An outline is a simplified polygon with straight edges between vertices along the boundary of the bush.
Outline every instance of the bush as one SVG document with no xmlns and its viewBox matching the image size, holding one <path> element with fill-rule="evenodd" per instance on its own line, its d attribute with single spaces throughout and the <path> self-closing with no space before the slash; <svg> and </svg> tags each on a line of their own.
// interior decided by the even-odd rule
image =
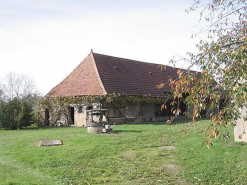
<svg viewBox="0 0 247 185">
<path fill-rule="evenodd" d="M 34 121 L 34 117 L 32 107 L 28 102 L 26 102 L 24 98 L 21 99 L 15 98 L 14 99 L 7 102 L 0 102 L 0 127 L 5 128 L 16 129 L 20 129 L 24 127 L 30 126 L 33 122 Z"/>
</svg>

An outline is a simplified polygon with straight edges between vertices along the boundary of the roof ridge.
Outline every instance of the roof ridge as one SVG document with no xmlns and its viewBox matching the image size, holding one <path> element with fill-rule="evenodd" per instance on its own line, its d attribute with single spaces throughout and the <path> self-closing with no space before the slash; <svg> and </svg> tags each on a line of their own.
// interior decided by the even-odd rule
<svg viewBox="0 0 247 185">
<path fill-rule="evenodd" d="M 161 65 L 175 69 L 180 70 L 178 69 L 187 70 L 185 67 L 176 67 L 166 64 L 161 64 L 149 62 L 147 62 L 131 59 L 125 58 L 113 56 L 111 55 L 109 55 L 98 53 L 93 52 L 93 54 L 100 55 L 108 57 L 111 57 L 119 59 L 128 60 L 134 62 L 138 62 L 148 64 L 157 65 L 157 66 Z M 200 71 L 193 70 L 189 70 L 194 72 L 198 72 Z"/>
<path fill-rule="evenodd" d="M 106 94 L 108 93 L 106 91 L 103 83 L 100 75 L 98 69 L 94 56 L 95 52 L 94 54 L 92 50 L 90 54 L 91 54 L 91 57 L 95 65 L 95 68 L 97 76 L 99 80 L 101 86 L 103 90 L 103 93 Z"/>
<path fill-rule="evenodd" d="M 164 64 L 159 64 L 150 62 L 146 62 L 132 59 L 119 57 L 114 56 L 110 55 L 100 54 L 102 53 L 97 53 L 93 52 L 93 54 L 96 54 L 108 57 L 111 57 L 121 59 L 128 60 L 136 62 L 145 63 L 157 65 L 162 65 Z"/>
</svg>

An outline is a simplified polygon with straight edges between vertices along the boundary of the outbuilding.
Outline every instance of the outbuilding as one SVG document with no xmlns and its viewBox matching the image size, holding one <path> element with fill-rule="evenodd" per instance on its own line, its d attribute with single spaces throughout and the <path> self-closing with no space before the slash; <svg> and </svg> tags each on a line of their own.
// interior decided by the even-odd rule
<svg viewBox="0 0 247 185">
<path fill-rule="evenodd" d="M 128 123 L 163 120 L 169 119 L 172 115 L 169 97 L 171 90 L 169 84 L 169 78 L 173 78 L 176 77 L 178 68 L 174 68 L 169 66 L 164 67 L 167 69 L 161 70 L 161 65 L 105 55 L 91 52 L 74 70 L 71 74 L 70 74 L 59 84 L 50 91 L 44 98 L 51 98 L 49 99 L 61 97 L 78 99 L 86 101 L 79 101 L 69 104 L 67 108 L 67 116 L 63 116 L 63 121 L 60 119 L 55 119 L 55 122 L 64 122 L 70 125 L 81 126 L 85 126 L 87 117 L 86 111 L 92 109 L 109 109 L 108 117 L 111 124 L 123 123 Z M 179 105 L 182 112 L 181 116 L 185 117 L 182 113 L 190 110 L 180 99 Z M 52 115 L 49 112 L 49 108 L 46 108 L 45 119 L 47 124 L 49 124 L 49 119 Z M 159 83 L 164 82 L 164 88 L 156 88 Z M 161 103 L 165 103 L 164 109 L 161 109 Z"/>
</svg>

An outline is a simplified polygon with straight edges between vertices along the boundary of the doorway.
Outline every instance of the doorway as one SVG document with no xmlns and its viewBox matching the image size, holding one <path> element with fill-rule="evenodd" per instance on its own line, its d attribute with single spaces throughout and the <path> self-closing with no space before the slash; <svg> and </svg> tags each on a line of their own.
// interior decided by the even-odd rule
<svg viewBox="0 0 247 185">
<path fill-rule="evenodd" d="M 70 124 L 74 125 L 74 107 L 70 107 L 70 111 L 71 123 Z"/>
<path fill-rule="evenodd" d="M 48 109 L 45 109 L 45 126 L 49 126 L 49 117 L 50 119 L 49 110 Z"/>
</svg>

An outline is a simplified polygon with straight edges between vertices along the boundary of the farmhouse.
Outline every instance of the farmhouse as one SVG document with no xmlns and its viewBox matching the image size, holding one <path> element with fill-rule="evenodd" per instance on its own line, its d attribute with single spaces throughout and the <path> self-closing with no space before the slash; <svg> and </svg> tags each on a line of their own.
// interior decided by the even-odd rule
<svg viewBox="0 0 247 185">
<path fill-rule="evenodd" d="M 108 117 L 111 123 L 120 123 L 139 122 L 157 120 L 164 120 L 172 116 L 170 101 L 166 101 L 171 90 L 169 86 L 168 79 L 177 75 L 177 68 L 166 66 L 166 70 L 161 70 L 160 65 L 156 64 L 115 57 L 91 52 L 74 70 L 71 74 L 70 74 L 59 84 L 50 91 L 46 96 L 50 98 L 61 97 L 95 97 L 92 99 L 87 100 L 89 101 L 69 105 L 67 120 L 70 125 L 81 126 L 86 126 L 86 112 L 91 109 L 105 109 L 109 110 Z M 182 113 L 188 110 L 183 101 L 180 101 L 180 108 Z M 165 83 L 164 87 L 160 89 L 155 87 L 162 82 Z M 163 103 L 166 102 L 166 108 L 161 110 L 161 103 Z M 49 109 L 46 112 L 46 120 L 49 116 Z"/>
</svg>

